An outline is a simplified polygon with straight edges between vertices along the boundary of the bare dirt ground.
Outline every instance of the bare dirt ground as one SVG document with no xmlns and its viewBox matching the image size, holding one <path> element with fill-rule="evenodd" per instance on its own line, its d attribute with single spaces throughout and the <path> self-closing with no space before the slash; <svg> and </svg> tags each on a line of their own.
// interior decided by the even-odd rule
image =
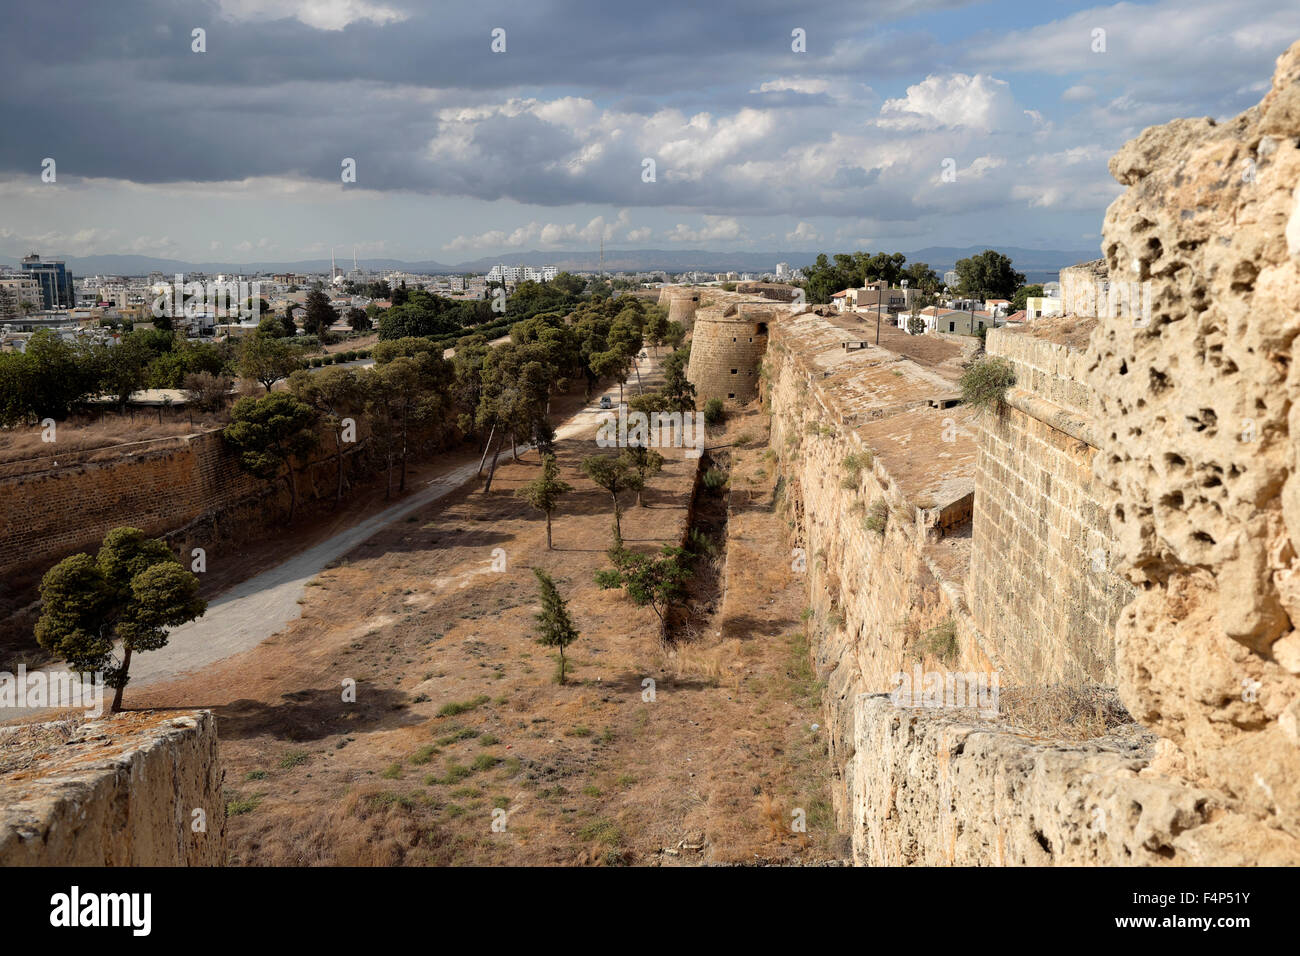
<svg viewBox="0 0 1300 956">
<path fill-rule="evenodd" d="M 208 706 L 216 711 L 226 773 L 231 864 L 680 864 L 773 861 L 819 863 L 844 856 L 831 819 L 817 687 L 801 632 L 802 584 L 772 548 L 787 550 L 782 521 L 770 511 L 771 479 L 764 471 L 765 425 L 751 412 L 709 440 L 720 463 L 729 460 L 745 494 L 719 492 L 707 510 L 726 519 L 708 526 L 702 561 L 717 563 L 716 585 L 693 593 L 692 638 L 664 648 L 653 612 L 594 584 L 611 539 L 610 497 L 580 475 L 579 460 L 597 449 L 589 436 L 566 437 L 556 446 L 564 477 L 575 487 L 555 516 L 555 551 L 545 549 L 544 520 L 513 493 L 539 471 L 535 453 L 501 463 L 491 494 L 465 487 L 387 527 L 310 582 L 299 619 L 265 643 L 183 680 L 127 690 L 130 708 Z M 643 509 L 628 501 L 623 534 L 629 546 L 648 549 L 681 539 L 697 463 L 670 448 L 663 472 L 652 481 Z M 582 635 L 569 651 L 570 682 L 555 684 L 556 655 L 535 643 L 532 616 L 537 609 L 534 564 L 550 570 Z M 346 680 L 356 680 L 355 704 L 342 700 Z M 725 448 L 736 435 L 749 439 L 745 448 Z"/>
<path fill-rule="evenodd" d="M 974 337 L 966 350 L 955 342 L 933 335 L 912 335 L 882 319 L 879 326 L 879 344 L 882 348 L 907 357 L 921 366 L 935 371 L 953 381 L 960 377 L 962 363 L 979 343 Z M 877 341 L 877 322 L 874 314 L 845 313 L 828 315 L 825 320 L 873 344 Z"/>
</svg>

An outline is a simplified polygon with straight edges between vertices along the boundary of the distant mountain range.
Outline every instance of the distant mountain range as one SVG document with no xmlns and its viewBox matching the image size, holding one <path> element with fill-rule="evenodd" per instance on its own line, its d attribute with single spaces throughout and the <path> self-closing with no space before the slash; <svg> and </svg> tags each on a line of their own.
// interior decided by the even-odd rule
<svg viewBox="0 0 1300 956">
<path fill-rule="evenodd" d="M 812 264 L 818 253 L 802 252 L 720 252 L 704 250 L 605 250 L 604 267 L 607 272 L 684 271 L 722 272 L 727 271 L 759 273 L 773 271 L 777 262 L 787 262 L 793 269 Z M 155 271 L 167 274 L 196 272 L 213 273 L 293 272 L 328 273 L 330 260 L 235 262 L 192 262 L 135 255 L 62 256 L 52 252 L 41 254 L 50 259 L 64 259 L 74 275 L 145 275 Z M 496 264 L 541 266 L 554 265 L 563 271 L 590 272 L 599 269 L 600 255 L 597 251 L 567 252 L 534 250 L 447 264 L 431 260 L 359 259 L 360 268 L 373 272 L 394 270 L 429 274 L 484 273 Z M 1017 269 L 1034 279 L 1073 264 L 1097 258 L 1098 249 L 1068 251 L 999 246 L 997 250 L 1011 257 Z M 990 246 L 948 247 L 934 246 L 906 253 L 909 262 L 922 261 L 941 274 L 954 266 L 956 261 L 983 251 Z M 0 256 L 0 263 L 16 266 L 20 258 Z M 338 262 L 342 268 L 350 268 L 350 260 Z"/>
</svg>

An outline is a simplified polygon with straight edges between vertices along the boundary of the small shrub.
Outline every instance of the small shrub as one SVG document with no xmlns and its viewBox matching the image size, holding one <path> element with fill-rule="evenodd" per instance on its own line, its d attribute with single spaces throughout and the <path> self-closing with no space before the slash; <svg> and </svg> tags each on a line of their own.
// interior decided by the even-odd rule
<svg viewBox="0 0 1300 956">
<path fill-rule="evenodd" d="M 433 756 L 440 753 L 439 748 L 433 745 L 425 745 L 415 752 L 409 759 L 412 764 L 420 765 L 429 763 Z"/>
<path fill-rule="evenodd" d="M 584 840 L 592 841 L 609 846 L 617 846 L 621 843 L 623 838 L 621 830 L 616 823 L 602 818 L 592 821 L 580 829 L 579 837 Z"/>
<path fill-rule="evenodd" d="M 957 658 L 958 648 L 955 620 L 949 618 L 940 624 L 923 632 L 921 643 L 922 651 L 936 657 L 947 664 Z"/>
<path fill-rule="evenodd" d="M 718 490 L 724 487 L 727 482 L 727 473 L 717 468 L 711 468 L 703 475 L 703 482 L 706 487 L 711 490 Z"/>
<path fill-rule="evenodd" d="M 1006 392 L 1015 382 L 1014 370 L 1006 359 L 996 356 L 990 356 L 972 363 L 963 374 L 959 382 L 964 402 L 974 408 L 999 410 L 1004 406 Z"/>
<path fill-rule="evenodd" d="M 722 400 L 717 398 L 711 398 L 705 403 L 704 414 L 706 425 L 716 425 L 721 423 L 725 417 L 725 408 Z"/>
<path fill-rule="evenodd" d="M 472 775 L 473 771 L 471 768 L 457 763 L 453 761 L 449 761 L 446 766 L 444 778 L 434 781 L 446 784 L 451 784 L 456 783 Z"/>
<path fill-rule="evenodd" d="M 889 511 L 887 502 L 882 498 L 873 503 L 864 521 L 866 529 L 883 537 L 887 528 L 888 523 Z"/>
<path fill-rule="evenodd" d="M 385 779 L 398 779 L 401 775 L 401 763 L 394 763 L 381 772 L 381 777 Z"/>
<path fill-rule="evenodd" d="M 308 761 L 310 755 L 305 751 L 292 751 L 284 756 L 281 760 L 279 765 L 281 769 L 291 769 Z"/>
<path fill-rule="evenodd" d="M 850 454 L 843 459 L 843 466 L 846 470 L 846 474 L 842 484 L 846 489 L 855 490 L 859 486 L 863 470 L 872 466 L 874 459 L 872 453 L 868 451 L 855 454 Z"/>
<path fill-rule="evenodd" d="M 230 816 L 240 815 L 251 812 L 261 803 L 261 795 L 244 798 L 237 797 L 228 801 L 226 807 L 227 815 Z"/>
<path fill-rule="evenodd" d="M 479 695 L 471 700 L 462 702 L 451 702 L 444 705 L 437 711 L 437 716 L 441 717 L 458 715 L 465 712 L 473 710 L 489 701 L 490 697 L 486 695 Z"/>
</svg>

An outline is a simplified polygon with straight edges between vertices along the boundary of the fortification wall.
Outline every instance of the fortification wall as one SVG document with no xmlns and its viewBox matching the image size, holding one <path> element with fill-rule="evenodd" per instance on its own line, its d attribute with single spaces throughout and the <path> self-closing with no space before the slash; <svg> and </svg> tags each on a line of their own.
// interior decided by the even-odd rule
<svg viewBox="0 0 1300 956">
<path fill-rule="evenodd" d="M 852 828 L 854 860 L 859 865 L 985 865 L 1222 866 L 1293 865 L 1300 861 L 1300 844 L 1254 818 L 1230 795 L 1151 771 L 1151 741 L 1128 733 L 1081 741 L 1045 740 L 995 721 L 981 721 L 975 713 L 896 707 L 887 695 L 864 695 L 856 703 Z"/>
<path fill-rule="evenodd" d="M 1109 298 L 1109 270 L 1103 258 L 1062 269 L 1059 276 L 1062 302 L 1062 314 L 1089 317 L 1096 317 L 1104 314 Z"/>
<path fill-rule="evenodd" d="M 766 349 L 770 326 L 777 313 L 771 303 L 761 303 L 756 309 L 745 303 L 725 302 L 701 308 L 696 312 L 687 377 L 696 388 L 697 400 L 701 405 L 711 397 L 743 404 L 757 397 L 759 367 Z"/>
<path fill-rule="evenodd" d="M 986 656 L 962 595 L 960 541 L 945 538 L 945 527 L 968 525 L 970 481 L 975 446 L 964 413 L 958 413 L 960 440 L 947 449 L 940 437 L 953 411 L 895 400 L 869 414 L 855 415 L 847 401 L 829 390 L 832 382 L 847 386 L 854 372 L 863 391 L 898 387 L 890 355 L 877 348 L 842 354 L 836 332 L 822 320 L 809 314 L 792 328 L 777 323 L 765 367 L 766 397 L 772 411 L 771 447 L 780 454 L 781 500 L 805 563 L 816 669 L 825 684 L 824 701 L 833 778 L 832 795 L 838 819 L 847 830 L 854 801 L 854 705 L 859 694 L 893 689 L 895 674 L 923 661 L 935 667 L 935 659 L 921 647 L 927 630 L 951 627 L 956 651 L 953 661 L 965 669 L 990 670 L 997 665 Z M 953 464 L 946 479 L 916 481 L 916 475 L 905 475 L 908 447 L 888 448 L 889 436 L 929 434 Z M 862 465 L 856 481 L 844 461 L 851 454 Z M 822 362 L 838 361 L 841 371 L 827 379 Z M 878 531 L 870 519 L 878 508 L 888 513 Z M 807 336 L 821 331 L 826 340 L 818 345 Z"/>
<path fill-rule="evenodd" d="M 95 720 L 69 719 L 56 722 L 0 728 L 0 866 L 217 866 L 225 861 L 225 810 L 215 720 L 209 711 L 167 712 L 145 711 L 120 714 Z"/>
<path fill-rule="evenodd" d="M 194 547 L 214 549 L 263 533 L 268 522 L 275 522 L 289 503 L 283 480 L 272 485 L 241 470 L 237 456 L 216 430 L 187 436 L 113 458 L 64 462 L 44 470 L 0 478 L 0 571 L 9 574 L 44 567 L 75 551 L 97 549 L 106 531 L 128 524 L 165 538 L 185 552 Z M 331 494 L 337 475 L 332 440 L 325 437 L 313 460 L 296 468 L 300 500 Z M 345 452 L 345 475 L 354 467 L 368 435 L 364 420 L 358 423 L 358 441 Z"/>
<path fill-rule="evenodd" d="M 237 502 L 258 500 L 266 494 L 266 484 L 241 470 L 236 459 L 225 446 L 218 431 L 184 437 L 179 443 L 142 453 L 98 462 L 84 462 L 41 472 L 0 479 L 0 498 L 6 505 L 0 512 L 0 568 L 12 569 L 46 563 L 79 549 L 97 547 L 104 534 L 113 527 L 130 524 L 157 535 L 189 524 L 204 513 L 217 512 Z"/>
<path fill-rule="evenodd" d="M 693 330 L 695 317 L 700 301 L 698 290 L 685 290 L 670 295 L 668 306 L 668 320 L 679 322 L 687 331 Z"/>
<path fill-rule="evenodd" d="M 1127 188 L 1107 211 L 1102 244 L 1112 275 L 1132 273 L 1149 288 L 1150 316 L 1103 318 L 1088 347 L 1102 447 L 1094 463 L 1118 543 L 1118 565 L 1139 592 L 1119 620 L 1116 637 L 1119 692 L 1130 712 L 1169 741 L 1161 764 L 1235 796 L 1256 816 L 1295 838 L 1300 830 L 1300 600 L 1300 365 L 1295 361 L 1300 311 L 1300 52 L 1299 42 L 1279 58 L 1272 87 L 1260 104 L 1229 121 L 1181 120 L 1148 129 L 1111 158 L 1110 171 Z"/>
<path fill-rule="evenodd" d="M 1118 616 L 1134 592 L 1112 569 L 1113 541 L 1091 464 L 1096 455 L 1091 390 L 1085 380 L 1087 359 L 1083 350 L 1020 330 L 1000 329 L 988 333 L 988 354 L 1005 358 L 1015 371 L 1016 386 L 1007 392 L 1005 408 L 980 416 L 972 553 L 968 592 L 975 622 L 1009 670 L 1002 678 L 1014 684 L 1091 681 L 1111 685 L 1115 680 L 1113 632 Z"/>
</svg>

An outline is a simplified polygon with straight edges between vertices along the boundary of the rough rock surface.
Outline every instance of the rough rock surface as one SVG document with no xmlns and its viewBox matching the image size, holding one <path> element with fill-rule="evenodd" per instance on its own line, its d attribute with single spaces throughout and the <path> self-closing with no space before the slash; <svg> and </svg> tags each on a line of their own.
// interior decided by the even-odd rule
<svg viewBox="0 0 1300 956">
<path fill-rule="evenodd" d="M 863 695 L 857 702 L 853 796 L 854 862 L 860 865 L 1261 865 L 1295 863 L 1300 844 L 1239 812 L 1234 800 L 1146 770 L 1154 741 L 1137 731 L 1081 742 L 1049 742 L 980 720 L 973 713 L 900 708 L 883 695 Z"/>
<path fill-rule="evenodd" d="M 1107 211 L 1102 242 L 1112 281 L 1150 283 L 1150 315 L 1103 317 L 1090 344 L 1101 448 L 1093 467 L 1107 493 L 1119 567 L 1140 592 L 1117 623 L 1116 654 L 1121 698 L 1136 719 L 1169 741 L 1155 763 L 1236 800 L 1248 818 L 1300 837 L 1300 637 L 1293 625 L 1300 620 L 1300 366 L 1292 352 L 1300 326 L 1300 46 L 1299 42 L 1278 59 L 1272 88 L 1260 104 L 1223 125 L 1208 119 L 1184 119 L 1147 130 L 1116 154 L 1109 168 L 1127 190 Z"/>
<path fill-rule="evenodd" d="M 225 857 L 225 814 L 215 721 L 210 711 L 161 712 L 127 712 L 95 720 L 75 719 L 0 728 L 0 866 L 221 865 Z"/>
</svg>

